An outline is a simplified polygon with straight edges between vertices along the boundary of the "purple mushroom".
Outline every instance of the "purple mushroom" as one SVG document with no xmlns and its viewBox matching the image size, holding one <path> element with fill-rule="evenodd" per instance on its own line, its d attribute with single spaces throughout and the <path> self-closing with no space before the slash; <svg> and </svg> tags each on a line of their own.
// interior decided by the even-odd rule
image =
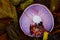
<svg viewBox="0 0 60 40">
<path fill-rule="evenodd" d="M 30 30 L 30 25 L 36 23 L 37 24 L 42 21 L 43 23 L 44 29 L 50 32 L 51 32 L 54 26 L 54 20 L 52 14 L 46 6 L 39 4 L 33 4 L 29 6 L 24 10 L 24 11 L 22 15 L 19 20 L 20 25 L 21 29 L 24 33 L 26 35 L 31 36 L 29 37 L 34 37 L 34 33 L 33 35 L 31 35 Z M 41 36 L 40 34 L 39 37 Z"/>
</svg>

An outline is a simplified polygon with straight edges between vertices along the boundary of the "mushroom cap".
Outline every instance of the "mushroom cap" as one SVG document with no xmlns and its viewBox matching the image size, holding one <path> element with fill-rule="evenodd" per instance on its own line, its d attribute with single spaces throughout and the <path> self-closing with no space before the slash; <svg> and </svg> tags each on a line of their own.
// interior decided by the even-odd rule
<svg viewBox="0 0 60 40">
<path fill-rule="evenodd" d="M 30 32 L 30 24 L 34 24 L 33 18 L 34 16 L 38 16 L 42 19 L 36 19 L 42 21 L 43 23 L 44 29 L 50 32 L 51 32 L 54 26 L 54 20 L 52 14 L 46 6 L 39 4 L 33 4 L 29 6 L 28 6 L 24 11 L 19 20 L 20 25 L 21 29 L 24 33 L 26 35 L 31 36 L 29 37 L 34 37 L 34 35 L 31 35 Z M 40 34 L 39 37 L 41 36 Z M 38 22 L 39 22 L 39 21 L 38 20 Z"/>
</svg>

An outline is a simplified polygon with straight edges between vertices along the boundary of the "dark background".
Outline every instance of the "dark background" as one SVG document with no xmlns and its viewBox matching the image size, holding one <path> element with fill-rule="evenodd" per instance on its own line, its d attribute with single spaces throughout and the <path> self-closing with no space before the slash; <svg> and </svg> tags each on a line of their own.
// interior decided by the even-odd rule
<svg viewBox="0 0 60 40">
<path fill-rule="evenodd" d="M 9 40 L 10 39 L 10 40 L 34 40 L 34 39 L 37 39 L 37 38 L 34 37 L 33 38 L 26 35 L 25 35 L 21 29 L 19 24 L 19 18 L 20 18 L 24 10 L 24 9 L 19 9 L 21 3 L 24 3 L 25 2 L 25 0 L 23 0 L 18 5 L 14 5 L 16 7 L 17 16 L 18 16 L 18 23 L 17 24 L 13 22 L 11 22 L 11 24 L 10 25 L 8 25 L 8 27 L 7 27 L 7 31 L 5 31 L 5 29 L 0 30 L 0 34 L 2 32 L 2 34 L 0 35 L 1 37 L 0 37 L 0 40 L 1 40 L 1 38 L 4 40 L 6 39 Z M 51 11 L 54 18 L 54 28 L 51 33 L 49 34 L 48 40 L 60 40 L 60 0 L 34 0 L 34 2 L 32 4 L 34 4 L 34 3 L 39 3 L 45 5 Z M 38 38 L 38 40 L 42 40 L 43 39 L 43 37 Z M 14 33 L 11 32 L 11 29 Z M 5 36 L 5 35 L 7 35 L 8 37 Z M 6 26 L 5 24 L 4 26 Z M 2 30 L 4 30 L 3 32 Z M 6 34 L 6 33 L 8 33 Z M 17 34 L 15 35 L 15 34 Z M 27 1 L 27 0 L 26 0 Z M 30 4 L 31 5 L 31 4 Z M 3 27 L 2 27 L 3 28 Z M 2 35 L 2 36 L 1 36 Z M 5 37 L 4 36 L 5 36 Z"/>
</svg>

